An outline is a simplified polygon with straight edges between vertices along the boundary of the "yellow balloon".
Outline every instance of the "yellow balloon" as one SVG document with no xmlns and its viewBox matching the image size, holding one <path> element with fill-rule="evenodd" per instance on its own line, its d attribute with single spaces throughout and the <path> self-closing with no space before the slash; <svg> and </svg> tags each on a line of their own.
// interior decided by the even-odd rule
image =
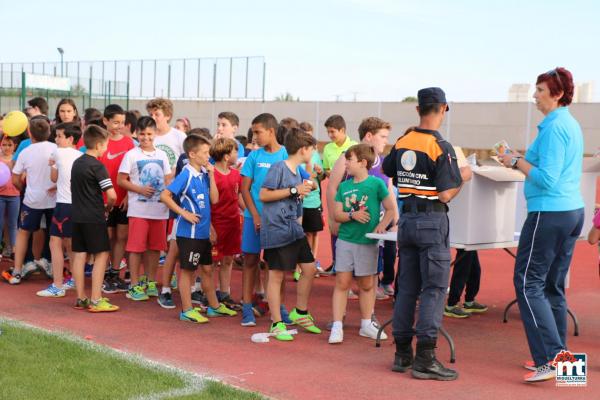
<svg viewBox="0 0 600 400">
<path fill-rule="evenodd" d="M 3 131 L 5 135 L 12 136 L 17 136 L 21 134 L 26 131 L 28 124 L 28 118 L 23 112 L 19 111 L 10 111 L 5 117 L 3 121 Z"/>
</svg>

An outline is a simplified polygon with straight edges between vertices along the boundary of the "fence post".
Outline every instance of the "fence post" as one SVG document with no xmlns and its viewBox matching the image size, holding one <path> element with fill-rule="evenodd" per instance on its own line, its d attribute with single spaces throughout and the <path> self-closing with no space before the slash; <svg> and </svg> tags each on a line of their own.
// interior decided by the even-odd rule
<svg viewBox="0 0 600 400">
<path fill-rule="evenodd" d="M 266 62 L 263 62 L 263 73 L 262 92 L 262 101 L 264 104 L 265 100 L 265 94 L 266 76 Z"/>
<path fill-rule="evenodd" d="M 111 84 L 112 82 L 110 80 L 107 82 L 108 86 L 108 104 L 111 104 Z"/>
<path fill-rule="evenodd" d="M 144 60 L 140 60 L 140 92 L 139 96 L 142 97 L 143 79 L 143 68 Z"/>
<path fill-rule="evenodd" d="M 245 81 L 245 94 L 244 96 L 247 100 L 248 96 L 248 84 L 249 66 L 249 57 L 246 57 L 246 62 Z"/>
<path fill-rule="evenodd" d="M 232 86 L 233 68 L 233 57 L 230 58 L 230 62 L 229 87 L 229 99 L 231 99 L 232 95 Z"/>
<path fill-rule="evenodd" d="M 92 99 L 93 81 L 93 67 L 94 66 L 90 65 L 89 84 L 89 107 L 92 107 Z"/>
<path fill-rule="evenodd" d="M 23 69 L 21 72 L 21 91 L 20 108 L 22 111 L 25 107 L 26 89 L 26 75 Z"/>
<path fill-rule="evenodd" d="M 171 86 L 171 64 L 169 64 L 168 67 L 168 81 L 167 94 L 167 98 L 170 98 Z"/>
<path fill-rule="evenodd" d="M 213 65 L 213 102 L 217 101 L 216 100 L 216 78 L 217 66 L 217 62 L 215 59 L 215 63 Z"/>
<path fill-rule="evenodd" d="M 197 91 L 197 97 L 199 100 L 200 96 L 201 80 L 201 60 L 199 57 L 198 62 L 198 72 Z"/>
<path fill-rule="evenodd" d="M 185 91 L 186 69 L 186 59 L 184 59 L 183 62 L 183 78 L 182 93 L 182 97 L 185 98 Z"/>
<path fill-rule="evenodd" d="M 127 75 L 126 94 L 126 109 L 129 110 L 129 103 L 130 85 L 130 66 L 128 63 L 127 70 Z"/>
<path fill-rule="evenodd" d="M 153 97 L 156 97 L 156 83 L 157 65 L 157 61 L 155 58 L 154 63 L 154 74 L 153 93 Z"/>
</svg>

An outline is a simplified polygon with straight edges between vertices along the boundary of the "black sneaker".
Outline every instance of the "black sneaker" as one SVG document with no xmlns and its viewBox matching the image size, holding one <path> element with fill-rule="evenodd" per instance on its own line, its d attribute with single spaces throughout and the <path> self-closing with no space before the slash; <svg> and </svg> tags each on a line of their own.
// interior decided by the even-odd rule
<svg viewBox="0 0 600 400">
<path fill-rule="evenodd" d="M 104 280 L 102 288 L 102 292 L 106 294 L 113 294 L 118 292 L 114 279 L 110 278 L 111 277 L 106 277 Z"/>
<path fill-rule="evenodd" d="M 472 315 L 468 312 L 467 312 L 461 308 L 457 305 L 450 307 L 449 306 L 445 306 L 444 311 L 444 315 L 448 317 L 461 319 L 470 317 Z"/>
<path fill-rule="evenodd" d="M 173 301 L 171 292 L 165 292 L 167 293 L 162 293 L 158 295 L 157 301 L 158 303 L 162 308 L 171 309 L 175 308 L 175 305 Z"/>
<path fill-rule="evenodd" d="M 192 292 L 191 297 L 191 301 L 194 305 L 195 304 L 201 305 L 206 307 L 208 306 L 208 302 L 205 296 L 201 290 L 197 291 Z"/>
<path fill-rule="evenodd" d="M 113 285 L 116 291 L 119 292 L 127 292 L 129 289 L 129 284 L 116 275 L 112 280 Z"/>
<path fill-rule="evenodd" d="M 475 301 L 471 302 L 465 302 L 463 305 L 463 309 L 465 312 L 472 313 L 483 313 L 485 312 L 489 309 L 486 305 L 478 303 Z"/>
<path fill-rule="evenodd" d="M 223 296 L 219 299 L 222 304 L 223 304 L 230 309 L 237 311 L 241 311 L 242 309 L 242 305 L 231 298 L 230 295 L 225 295 L 227 296 Z"/>
</svg>

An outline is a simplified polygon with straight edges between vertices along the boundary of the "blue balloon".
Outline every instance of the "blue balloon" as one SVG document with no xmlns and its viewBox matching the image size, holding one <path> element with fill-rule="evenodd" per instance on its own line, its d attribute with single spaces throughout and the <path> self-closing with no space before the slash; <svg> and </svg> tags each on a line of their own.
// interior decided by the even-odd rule
<svg viewBox="0 0 600 400">
<path fill-rule="evenodd" d="M 11 172 L 9 168 L 5 163 L 1 162 L 0 163 L 0 186 L 3 186 L 7 184 L 11 178 Z"/>
</svg>

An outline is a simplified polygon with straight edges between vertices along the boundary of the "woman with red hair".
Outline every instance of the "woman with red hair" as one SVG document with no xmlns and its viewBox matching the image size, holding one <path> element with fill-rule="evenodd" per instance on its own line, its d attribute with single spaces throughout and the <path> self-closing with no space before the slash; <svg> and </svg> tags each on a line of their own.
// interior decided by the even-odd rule
<svg viewBox="0 0 600 400">
<path fill-rule="evenodd" d="M 521 233 L 515 265 L 514 284 L 519 307 L 533 361 L 527 362 L 524 367 L 533 371 L 523 378 L 528 382 L 536 382 L 554 379 L 555 373 L 552 362 L 557 354 L 566 349 L 567 315 L 567 305 L 565 295 L 565 283 L 576 240 L 580 235 L 584 220 L 583 200 L 580 190 L 584 144 L 581 128 L 567 107 L 572 101 L 574 85 L 571 73 L 564 68 L 556 68 L 538 76 L 534 97 L 538 110 L 546 116 L 538 126 L 538 134 L 524 157 L 514 151 L 500 156 L 505 166 L 520 170 L 526 175 L 524 190 L 527 203 L 528 214 Z"/>
</svg>

